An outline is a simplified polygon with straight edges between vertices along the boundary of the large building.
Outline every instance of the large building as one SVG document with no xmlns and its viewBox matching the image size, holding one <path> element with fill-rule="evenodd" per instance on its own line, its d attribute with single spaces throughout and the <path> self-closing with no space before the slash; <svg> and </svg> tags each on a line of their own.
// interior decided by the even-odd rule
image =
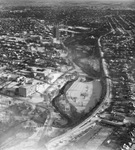
<svg viewBox="0 0 135 150">
<path fill-rule="evenodd" d="M 31 85 L 33 84 L 27 85 L 29 84 L 22 86 L 19 87 L 19 95 L 23 97 L 26 97 L 31 95 L 35 93 L 36 91 L 36 85 Z"/>
<path fill-rule="evenodd" d="M 60 37 L 59 32 L 59 27 L 58 26 L 54 26 L 53 31 L 53 38 L 57 38 L 55 39 L 59 40 L 59 35 Z"/>
<path fill-rule="evenodd" d="M 19 89 L 19 95 L 23 97 L 25 97 L 29 96 L 33 94 L 37 91 L 37 85 L 38 81 L 36 80 L 31 81 L 33 82 L 28 82 L 25 84 L 20 86 Z M 29 81 L 30 81 L 30 80 L 29 79 Z"/>
<path fill-rule="evenodd" d="M 57 25 L 53 27 L 53 43 L 58 43 L 59 45 L 60 41 L 60 37 L 59 28 Z"/>
</svg>

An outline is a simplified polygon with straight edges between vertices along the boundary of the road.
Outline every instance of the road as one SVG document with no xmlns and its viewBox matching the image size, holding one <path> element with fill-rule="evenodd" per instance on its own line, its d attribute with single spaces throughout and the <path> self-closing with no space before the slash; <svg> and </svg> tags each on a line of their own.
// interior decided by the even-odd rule
<svg viewBox="0 0 135 150">
<path fill-rule="evenodd" d="M 102 102 L 98 107 L 93 113 L 92 115 L 91 115 L 81 123 L 72 129 L 71 129 L 64 134 L 55 138 L 51 140 L 47 143 L 46 143 L 45 147 L 46 146 L 48 150 L 56 150 L 72 141 L 74 141 L 77 137 L 78 136 L 93 126 L 97 125 L 96 124 L 95 122 L 100 120 L 97 116 L 96 118 L 96 114 L 101 112 L 102 111 L 107 107 L 109 106 L 107 104 L 110 102 L 111 98 L 111 80 L 108 78 L 106 78 L 106 86 L 107 84 L 106 94 Z M 107 75 L 108 77 L 108 73 L 106 65 L 103 59 L 101 56 L 102 59 L 103 70 L 106 77 Z M 103 36 L 102 36 L 98 39 L 98 43 L 100 54 L 102 57 L 102 52 L 101 39 Z"/>
<path fill-rule="evenodd" d="M 59 136 L 51 140 L 47 143 L 46 142 L 45 147 L 49 150 L 54 150 L 58 149 L 63 146 L 76 139 L 78 135 L 83 135 L 84 132 L 90 128 L 96 125 L 96 123 L 95 122 L 100 120 L 97 116 L 96 118 L 96 114 L 105 109 L 107 106 L 106 104 L 109 102 L 111 97 L 110 98 L 111 92 L 111 80 L 108 78 L 106 78 L 106 86 L 107 84 L 106 94 L 102 102 L 98 107 L 93 113 L 92 115 L 91 115 L 81 123 L 72 129 L 68 130 L 66 133 Z M 102 36 L 98 39 L 98 43 L 100 55 L 102 59 L 103 70 L 106 77 L 107 75 L 108 77 L 108 73 L 106 65 L 102 57 L 102 53 L 101 38 L 104 36 Z"/>
</svg>

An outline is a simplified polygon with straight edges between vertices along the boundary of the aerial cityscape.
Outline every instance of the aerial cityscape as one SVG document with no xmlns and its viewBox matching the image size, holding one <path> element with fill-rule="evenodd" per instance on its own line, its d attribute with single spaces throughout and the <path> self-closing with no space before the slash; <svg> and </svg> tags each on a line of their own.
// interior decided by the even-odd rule
<svg viewBox="0 0 135 150">
<path fill-rule="evenodd" d="M 0 94 L 0 150 L 135 150 L 135 57 L 135 0 L 124 0 L 116 1 L 98 0 L 94 1 L 90 0 L 50 0 L 33 0 L 29 1 L 23 0 L 1 0 L 0 3 Z"/>
</svg>

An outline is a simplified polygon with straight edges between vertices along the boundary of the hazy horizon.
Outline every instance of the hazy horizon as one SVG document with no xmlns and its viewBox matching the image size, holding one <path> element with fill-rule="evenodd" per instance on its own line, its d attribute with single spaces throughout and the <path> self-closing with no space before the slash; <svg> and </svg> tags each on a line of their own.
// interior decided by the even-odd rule
<svg viewBox="0 0 135 150">
<path fill-rule="evenodd" d="M 108 2 L 124 2 L 135 1 L 135 0 L 108 0 L 110 1 L 106 0 L 0 0 L 0 3 L 17 3 L 18 1 L 18 3 L 22 2 L 23 4 L 23 2 L 28 3 L 34 2 L 38 3 L 43 2 L 41 3 L 52 2 L 50 3 L 55 2 L 95 2 L 93 1 L 98 2 L 96 1 L 101 2 L 105 2 L 103 1 Z"/>
<path fill-rule="evenodd" d="M 64 2 L 73 3 L 71 2 L 75 3 L 73 2 L 77 3 L 90 2 L 94 3 L 99 2 L 104 3 L 102 2 L 108 3 L 113 2 L 117 3 L 118 2 L 130 2 L 135 1 L 135 0 L 108 0 L 110 1 L 106 0 L 0 0 L 0 5 L 3 6 L 11 6 L 9 5 L 14 6 L 19 6 L 17 5 L 21 6 L 34 5 L 36 6 L 37 5 L 55 4 L 63 2 L 66 3 Z"/>
</svg>

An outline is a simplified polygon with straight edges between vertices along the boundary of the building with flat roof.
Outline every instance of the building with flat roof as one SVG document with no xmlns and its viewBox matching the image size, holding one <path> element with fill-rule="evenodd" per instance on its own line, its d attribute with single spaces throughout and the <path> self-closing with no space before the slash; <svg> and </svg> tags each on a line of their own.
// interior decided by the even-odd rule
<svg viewBox="0 0 135 150">
<path fill-rule="evenodd" d="M 23 97 L 26 97 L 31 95 L 35 93 L 36 91 L 36 84 L 32 85 L 33 84 L 26 84 L 19 87 L 19 95 Z"/>
<path fill-rule="evenodd" d="M 25 97 L 29 96 L 33 94 L 37 91 L 37 85 L 38 81 L 36 80 L 31 81 L 33 82 L 28 82 L 25 84 L 20 86 L 19 89 L 19 94 L 20 96 Z"/>
</svg>

